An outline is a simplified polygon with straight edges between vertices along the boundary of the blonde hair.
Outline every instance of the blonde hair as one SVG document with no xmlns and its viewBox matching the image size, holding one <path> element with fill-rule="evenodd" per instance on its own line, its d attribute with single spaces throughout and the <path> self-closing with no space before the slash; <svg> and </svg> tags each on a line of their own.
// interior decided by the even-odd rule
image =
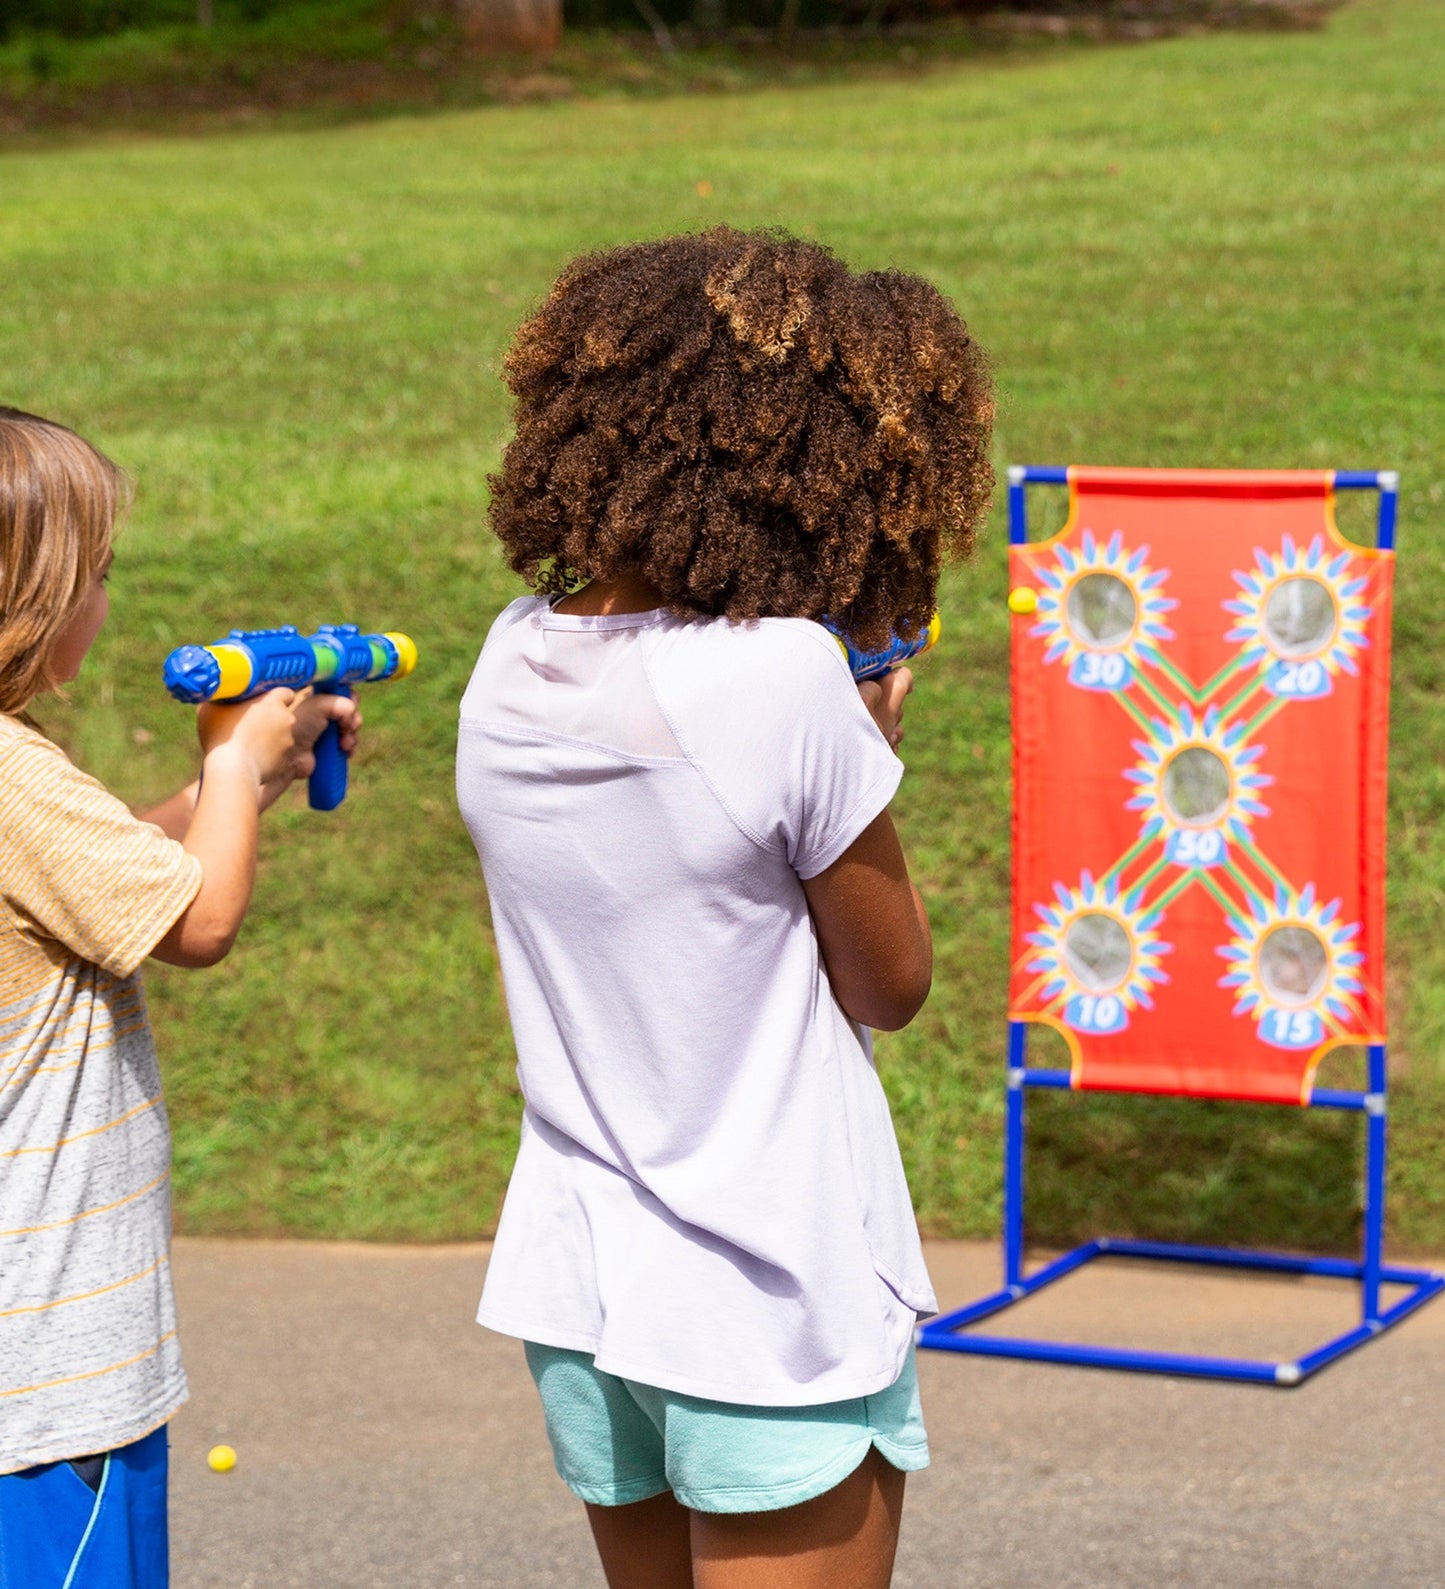
<svg viewBox="0 0 1445 1589">
<path fill-rule="evenodd" d="M 16 409 L 0 406 L 0 713 L 19 715 L 36 696 L 57 688 L 48 666 L 54 645 L 76 613 L 91 582 L 101 574 L 109 554 L 116 517 L 129 501 L 129 482 L 118 466 L 68 427 Z"/>
</svg>

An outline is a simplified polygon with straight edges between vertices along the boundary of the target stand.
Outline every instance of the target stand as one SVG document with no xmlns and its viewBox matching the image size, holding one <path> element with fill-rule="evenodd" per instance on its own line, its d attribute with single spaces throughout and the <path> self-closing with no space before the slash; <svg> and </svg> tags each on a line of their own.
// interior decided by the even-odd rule
<svg viewBox="0 0 1445 1589">
<path fill-rule="evenodd" d="M 1009 471 L 1014 763 L 1013 927 L 1006 1107 L 1002 1290 L 920 1326 L 918 1345 L 947 1351 L 1292 1386 L 1399 1322 L 1445 1288 L 1445 1275 L 1383 1263 L 1387 1133 L 1387 1057 L 1383 987 L 1385 816 L 1391 590 L 1398 477 L 1391 472 L 1114 470 L 1017 467 Z M 1025 1101 L 1031 1087 L 1149 1093 L 1354 1111 L 1366 1118 L 1363 1251 L 1359 1260 L 1098 1237 L 1030 1274 L 1024 1273 Z M 1283 1363 L 987 1335 L 976 1326 L 1102 1256 L 1347 1279 L 1360 1285 L 1361 1323 L 1315 1349 Z M 1071 511 L 1059 534 L 1029 543 L 1025 499 L 1029 485 L 1068 486 Z M 1346 541 L 1334 521 L 1339 490 L 1378 491 L 1376 545 Z M 1317 1087 L 1319 1063 L 1340 1046 L 1366 1049 L 1366 1091 Z M 1068 1071 L 1030 1067 L 1026 1044 L 1032 1024 L 1058 1030 L 1071 1053 Z M 1382 1307 L 1382 1286 L 1406 1289 Z"/>
</svg>

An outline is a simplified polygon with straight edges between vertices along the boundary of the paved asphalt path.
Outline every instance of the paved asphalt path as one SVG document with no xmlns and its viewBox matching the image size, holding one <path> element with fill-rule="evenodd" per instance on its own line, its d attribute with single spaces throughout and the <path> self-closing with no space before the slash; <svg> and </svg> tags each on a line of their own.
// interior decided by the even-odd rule
<svg viewBox="0 0 1445 1589">
<path fill-rule="evenodd" d="M 174 1255 L 193 1400 L 172 1425 L 172 1498 L 175 1589 L 604 1589 L 581 1509 L 555 1476 L 520 1346 L 470 1323 L 487 1258 L 486 1245 L 421 1248 L 181 1239 Z M 1392 1332 L 1293 1391 L 922 1353 L 919 1366 L 935 1465 L 910 1479 L 895 1589 L 1384 1589 L 1445 1589 L 1445 1300 L 1439 1300 Z M 1228 1276 L 1099 1262 L 1016 1310 L 1020 1331 L 1251 1355 L 1301 1350 L 1348 1326 L 1352 1295 L 1338 1283 Z M 928 1259 L 945 1307 L 995 1288 L 998 1252 L 989 1244 L 931 1243 Z M 240 1463 L 228 1476 L 209 1473 L 204 1456 L 219 1441 L 236 1446 Z"/>
</svg>

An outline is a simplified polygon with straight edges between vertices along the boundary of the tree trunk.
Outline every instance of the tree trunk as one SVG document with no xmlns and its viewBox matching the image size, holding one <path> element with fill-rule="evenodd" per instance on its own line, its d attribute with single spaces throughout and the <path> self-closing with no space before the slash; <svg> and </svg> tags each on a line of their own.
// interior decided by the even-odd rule
<svg viewBox="0 0 1445 1589">
<path fill-rule="evenodd" d="M 562 22 L 561 0 L 454 0 L 458 22 L 465 40 L 475 48 L 486 51 L 539 53 L 553 50 L 559 41 Z"/>
<path fill-rule="evenodd" d="M 665 21 L 650 0 L 636 0 L 637 7 L 650 29 L 661 53 L 668 56 L 676 55 L 676 45 Z"/>
</svg>

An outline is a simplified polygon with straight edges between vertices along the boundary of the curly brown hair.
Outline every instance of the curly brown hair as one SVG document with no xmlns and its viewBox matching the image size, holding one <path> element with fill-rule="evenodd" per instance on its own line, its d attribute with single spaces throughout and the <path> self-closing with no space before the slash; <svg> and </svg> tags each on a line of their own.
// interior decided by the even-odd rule
<svg viewBox="0 0 1445 1589">
<path fill-rule="evenodd" d="M 541 309 L 521 326 L 504 365 L 516 401 L 516 431 L 492 484 L 491 521 L 512 566 L 538 593 L 564 593 L 585 580 L 641 574 L 679 615 L 827 617 L 862 647 L 882 647 L 893 632 L 911 638 L 933 613 L 943 558 L 968 554 L 994 485 L 988 454 L 993 405 L 987 358 L 943 296 L 922 278 L 896 271 L 853 273 L 826 248 L 781 233 L 721 228 L 584 255 L 566 268 Z"/>
</svg>

